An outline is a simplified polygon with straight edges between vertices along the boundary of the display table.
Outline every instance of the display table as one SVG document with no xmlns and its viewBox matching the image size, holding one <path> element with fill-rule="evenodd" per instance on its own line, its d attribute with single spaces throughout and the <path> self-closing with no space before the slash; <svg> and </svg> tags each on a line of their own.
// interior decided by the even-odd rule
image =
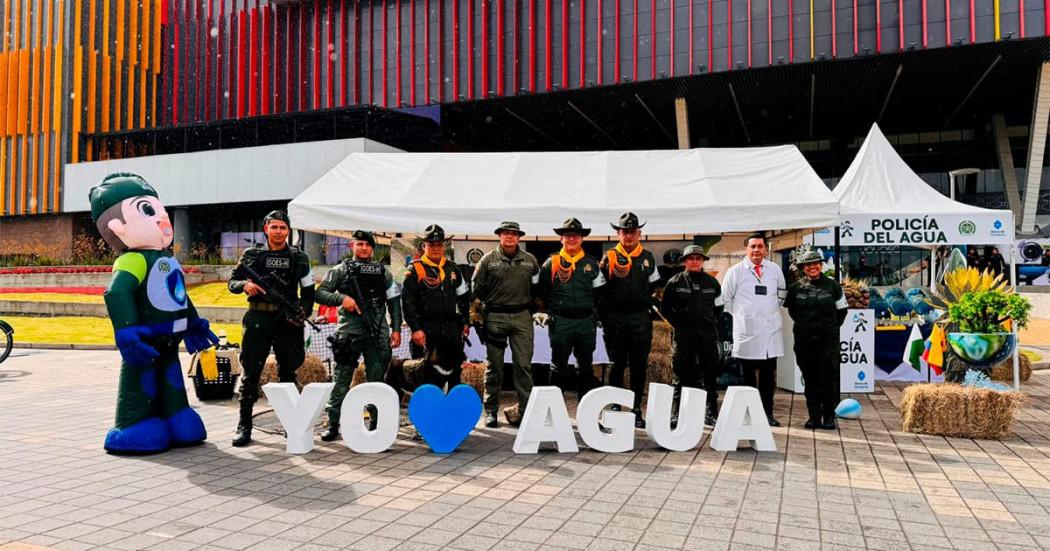
<svg viewBox="0 0 1050 551">
<path fill-rule="evenodd" d="M 333 323 L 319 324 L 320 331 L 316 332 L 308 326 L 304 328 L 304 337 L 307 344 L 307 353 L 318 357 L 326 361 L 332 360 L 332 353 L 327 338 L 335 334 L 337 325 Z M 537 364 L 549 364 L 551 360 L 551 352 L 549 335 L 547 327 L 534 325 L 534 347 L 532 363 Z M 467 342 L 463 347 L 468 361 L 477 362 L 485 360 L 486 356 L 486 348 L 480 341 L 472 326 Z M 394 358 L 407 359 L 411 358 L 410 345 L 411 334 L 407 326 L 403 326 L 401 346 L 393 351 Z M 605 347 L 602 328 L 598 326 L 596 345 L 593 358 L 594 363 L 608 363 L 609 359 Z M 505 362 L 511 362 L 511 351 L 509 345 L 505 353 Z M 570 356 L 569 363 L 575 365 L 575 357 Z"/>
</svg>

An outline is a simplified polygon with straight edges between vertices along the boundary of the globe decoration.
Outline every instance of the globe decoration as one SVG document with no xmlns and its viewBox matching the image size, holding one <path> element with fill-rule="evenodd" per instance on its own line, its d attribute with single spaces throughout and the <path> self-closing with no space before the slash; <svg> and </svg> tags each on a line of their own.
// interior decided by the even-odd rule
<svg viewBox="0 0 1050 551">
<path fill-rule="evenodd" d="M 861 405 L 857 400 L 850 398 L 842 400 L 835 410 L 836 416 L 845 419 L 859 419 L 862 409 Z"/>
<path fill-rule="evenodd" d="M 989 367 L 1003 361 L 1012 354 L 1016 344 L 1016 336 L 1011 333 L 972 333 L 950 332 L 946 335 L 948 343 L 952 350 L 962 361 L 975 367 Z"/>
</svg>

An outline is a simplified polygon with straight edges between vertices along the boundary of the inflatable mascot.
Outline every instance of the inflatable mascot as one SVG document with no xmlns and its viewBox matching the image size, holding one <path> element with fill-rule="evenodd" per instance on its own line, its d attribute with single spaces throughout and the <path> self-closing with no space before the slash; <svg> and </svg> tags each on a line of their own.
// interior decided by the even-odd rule
<svg viewBox="0 0 1050 551">
<path fill-rule="evenodd" d="M 113 266 L 112 279 L 104 294 L 105 303 L 115 331 L 115 340 L 122 358 L 118 392 L 115 425 L 106 436 L 104 446 L 107 452 L 117 454 L 143 454 L 163 452 L 172 447 L 198 444 L 206 439 L 206 431 L 200 416 L 189 407 L 178 354 L 181 341 L 191 353 L 208 348 L 218 341 L 206 320 L 199 317 L 187 294 L 182 268 L 168 250 L 173 240 L 173 227 L 156 191 L 140 176 L 126 173 L 108 175 L 89 192 L 92 218 L 104 239 L 119 255 Z"/>
</svg>

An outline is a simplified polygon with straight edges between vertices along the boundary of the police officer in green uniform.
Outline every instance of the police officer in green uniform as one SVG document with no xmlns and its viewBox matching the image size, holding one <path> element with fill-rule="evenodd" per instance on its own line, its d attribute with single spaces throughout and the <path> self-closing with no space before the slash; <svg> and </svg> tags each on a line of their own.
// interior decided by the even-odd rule
<svg viewBox="0 0 1050 551">
<path fill-rule="evenodd" d="M 276 357 L 279 382 L 296 382 L 295 373 L 305 359 L 304 335 L 302 327 L 289 321 L 276 302 L 263 289 L 262 284 L 277 290 L 290 301 L 299 300 L 299 306 L 306 315 L 312 312 L 315 292 L 313 275 L 308 256 L 298 248 L 289 245 L 290 221 L 285 211 L 275 210 L 266 215 L 263 222 L 263 230 L 268 243 L 245 250 L 228 283 L 228 289 L 235 294 L 244 293 L 248 295 L 248 310 L 242 319 L 243 339 L 240 359 L 242 370 L 240 397 L 240 417 L 233 443 L 236 447 L 247 446 L 251 441 L 253 404 L 257 401 L 259 392 L 259 378 L 271 347 Z M 266 279 L 263 283 L 251 280 L 243 266 L 247 266 Z"/>
<path fill-rule="evenodd" d="M 605 284 L 605 279 L 600 270 L 596 259 L 584 253 L 582 246 L 583 238 L 591 234 L 591 229 L 584 227 L 577 218 L 569 218 L 558 228 L 553 231 L 560 236 L 563 248 L 544 262 L 540 272 L 537 293 L 545 305 L 549 314 L 548 327 L 551 349 L 552 384 L 563 389 L 567 386 L 576 389 L 578 400 L 593 386 L 592 358 L 596 343 L 595 290 Z M 568 363 L 570 355 L 575 355 L 576 373 L 570 373 Z"/>
<path fill-rule="evenodd" d="M 673 327 L 675 348 L 673 366 L 678 388 L 676 394 L 680 394 L 680 387 L 700 388 L 701 378 L 707 394 L 706 424 L 714 426 L 717 417 L 718 399 L 716 384 L 719 368 L 719 359 L 717 345 L 718 336 L 716 322 L 723 309 L 720 284 L 717 279 L 703 270 L 703 263 L 709 259 L 700 245 L 688 245 L 681 256 L 686 270 L 672 276 L 665 287 L 660 310 Z"/>
<path fill-rule="evenodd" d="M 474 297 L 481 301 L 484 318 L 484 327 L 488 365 L 485 378 L 485 425 L 491 428 L 498 426 L 497 414 L 504 370 L 504 356 L 509 340 L 514 368 L 514 384 L 518 399 L 518 413 L 524 414 L 532 387 L 531 363 L 534 343 L 534 328 L 530 309 L 533 304 L 533 285 L 538 282 L 540 266 L 536 258 L 519 247 L 519 240 L 525 233 L 517 222 L 505 221 L 494 231 L 499 237 L 499 246 L 484 255 L 478 263 L 472 280 Z M 508 419 L 513 425 L 520 420 Z"/>
<path fill-rule="evenodd" d="M 446 234 L 440 225 L 430 225 L 424 230 L 424 253 L 409 266 L 405 274 L 401 298 L 405 320 L 411 331 L 412 356 L 418 358 L 429 356 L 432 364 L 424 372 L 424 382 L 441 387 L 447 384 L 449 389 L 460 384 L 464 355 L 464 339 L 469 329 L 469 286 L 465 281 L 459 267 L 453 262 L 448 261 L 445 255 Z"/>
<path fill-rule="evenodd" d="M 649 311 L 654 307 L 652 295 L 656 289 L 660 278 L 654 257 L 650 251 L 644 250 L 640 242 L 642 224 L 634 213 L 626 212 L 621 215 L 618 222 L 610 224 L 617 233 L 619 241 L 615 247 L 608 250 L 599 263 L 606 282 L 598 296 L 598 311 L 604 332 L 603 337 L 613 365 L 610 384 L 624 388 L 623 380 L 626 369 L 630 369 L 630 385 L 634 395 L 635 426 L 641 429 L 645 427 L 641 406 L 646 380 L 646 373 L 652 338 L 652 323 Z"/>
<path fill-rule="evenodd" d="M 350 386 L 359 358 L 364 355 L 366 382 L 383 382 L 392 355 L 392 349 L 400 346 L 402 321 L 400 291 L 388 269 L 372 259 L 376 243 L 374 235 L 369 231 L 358 230 L 353 233 L 352 256 L 344 260 L 329 271 L 317 290 L 317 303 L 339 307 L 339 322 L 335 334 L 330 340 L 336 364 L 333 389 L 327 406 L 328 428 L 322 435 L 322 441 L 335 441 L 339 436 L 341 406 Z M 371 405 L 368 409 L 370 426 L 374 428 L 377 422 L 376 411 Z M 388 311 L 390 316 L 389 326 L 386 315 Z"/>
<path fill-rule="evenodd" d="M 840 327 L 847 315 L 847 303 L 840 285 L 822 273 L 824 259 L 819 252 L 812 250 L 802 254 L 796 262 L 803 272 L 799 279 L 790 285 L 784 305 L 793 321 L 794 348 L 795 358 L 804 379 L 806 401 L 809 417 L 805 424 L 806 429 L 821 428 L 831 430 L 836 429 L 835 410 L 840 400 Z"/>
</svg>

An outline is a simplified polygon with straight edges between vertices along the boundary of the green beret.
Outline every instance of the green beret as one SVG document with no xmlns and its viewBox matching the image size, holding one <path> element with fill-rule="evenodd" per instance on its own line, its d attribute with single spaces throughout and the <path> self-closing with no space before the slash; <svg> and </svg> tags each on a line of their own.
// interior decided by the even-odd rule
<svg viewBox="0 0 1050 551">
<path fill-rule="evenodd" d="M 128 198 L 146 195 L 158 197 L 156 190 L 140 176 L 132 173 L 119 172 L 108 175 L 89 191 L 89 199 L 91 210 L 92 221 L 97 222 L 99 218 L 106 210 Z"/>
<path fill-rule="evenodd" d="M 374 249 L 376 246 L 376 241 L 373 233 L 365 230 L 355 230 L 352 235 L 353 239 L 368 242 Z"/>
</svg>

